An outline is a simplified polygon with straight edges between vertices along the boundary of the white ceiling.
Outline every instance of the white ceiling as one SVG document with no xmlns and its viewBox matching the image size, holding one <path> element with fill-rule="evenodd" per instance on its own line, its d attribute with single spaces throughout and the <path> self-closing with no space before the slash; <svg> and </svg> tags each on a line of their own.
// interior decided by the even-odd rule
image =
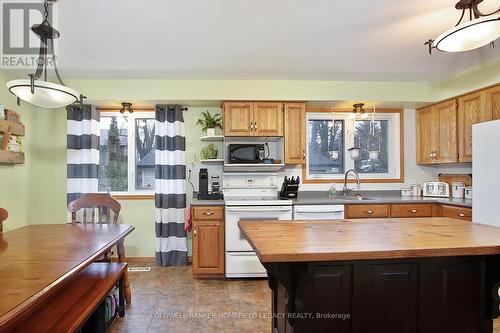
<svg viewBox="0 0 500 333">
<path fill-rule="evenodd" d="M 455 24 L 460 14 L 454 7 L 454 0 L 424 0 L 412 1 L 390 0 L 192 0 L 88 0 L 82 1 L 58 0 L 58 27 L 62 34 L 59 44 L 59 58 L 63 77 L 199 79 L 283 79 L 306 80 L 393 80 L 426 81 L 445 79 L 466 69 L 500 56 L 500 44 L 492 51 L 488 47 L 462 54 L 437 53 L 430 57 L 423 43 L 431 37 L 435 37 Z M 498 6 L 498 0 L 485 0 L 482 7 L 486 11 Z"/>
</svg>

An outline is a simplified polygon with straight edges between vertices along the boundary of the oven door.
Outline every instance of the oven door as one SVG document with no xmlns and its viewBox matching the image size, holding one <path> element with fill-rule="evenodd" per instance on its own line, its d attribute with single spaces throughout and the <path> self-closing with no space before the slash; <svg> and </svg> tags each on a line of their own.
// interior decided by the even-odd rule
<svg viewBox="0 0 500 333">
<path fill-rule="evenodd" d="M 292 220 L 292 206 L 226 206 L 225 213 L 225 233 L 226 251 L 254 251 L 241 231 L 238 225 L 239 220 Z"/>
</svg>

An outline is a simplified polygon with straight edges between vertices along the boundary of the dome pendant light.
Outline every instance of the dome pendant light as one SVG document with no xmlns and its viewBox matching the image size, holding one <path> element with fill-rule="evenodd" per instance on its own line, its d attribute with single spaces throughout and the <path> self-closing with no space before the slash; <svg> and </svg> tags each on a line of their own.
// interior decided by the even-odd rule
<svg viewBox="0 0 500 333">
<path fill-rule="evenodd" d="M 493 47 L 496 39 L 500 37 L 500 9 L 488 14 L 483 14 L 478 8 L 478 4 L 484 0 L 460 0 L 455 6 L 455 8 L 462 11 L 461 17 L 456 25 L 452 28 L 444 32 L 435 39 L 430 39 L 425 43 L 429 49 L 429 54 L 432 54 L 433 49 L 446 52 L 462 52 L 476 49 L 489 44 Z M 468 9 L 469 21 L 462 22 Z"/>
<path fill-rule="evenodd" d="M 48 20 L 49 12 L 49 7 L 48 0 L 44 1 L 44 19 L 42 23 L 33 25 L 31 29 L 35 34 L 39 36 L 41 41 L 36 72 L 28 75 L 29 79 L 12 80 L 7 83 L 8 90 L 17 97 L 18 101 L 22 100 L 33 105 L 44 108 L 59 108 L 78 102 L 83 106 L 83 101 L 86 97 L 71 88 L 66 87 L 60 76 L 57 66 L 56 59 L 54 52 L 54 39 L 59 38 L 60 33 L 50 25 Z M 59 84 L 47 81 L 47 75 L 48 57 L 51 53 L 55 72 Z M 44 79 L 40 80 L 43 73 Z M 50 0 L 52 3 L 56 0 Z M 51 51 L 49 54 L 49 46 Z"/>
</svg>

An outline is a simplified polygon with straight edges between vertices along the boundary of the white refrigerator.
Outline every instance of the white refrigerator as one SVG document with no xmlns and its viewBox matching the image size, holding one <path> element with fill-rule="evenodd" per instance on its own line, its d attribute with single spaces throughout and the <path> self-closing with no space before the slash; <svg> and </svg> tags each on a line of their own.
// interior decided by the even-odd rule
<svg viewBox="0 0 500 333">
<path fill-rule="evenodd" d="M 492 225 L 500 227 L 500 120 L 497 120 L 488 122 L 476 124 L 472 127 L 473 136 L 472 140 L 473 156 L 472 169 L 473 167 L 473 211 L 472 216 L 473 222 Z"/>
</svg>

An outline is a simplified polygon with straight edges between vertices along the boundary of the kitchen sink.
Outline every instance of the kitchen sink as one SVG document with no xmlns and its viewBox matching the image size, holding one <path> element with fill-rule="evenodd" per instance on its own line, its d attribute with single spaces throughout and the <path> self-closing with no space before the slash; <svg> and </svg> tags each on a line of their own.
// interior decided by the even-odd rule
<svg viewBox="0 0 500 333">
<path fill-rule="evenodd" d="M 375 198 L 365 197 L 364 197 L 360 195 L 350 195 L 346 196 L 336 196 L 331 198 L 334 200 L 339 200 L 356 201 L 363 201 L 376 200 Z"/>
</svg>

